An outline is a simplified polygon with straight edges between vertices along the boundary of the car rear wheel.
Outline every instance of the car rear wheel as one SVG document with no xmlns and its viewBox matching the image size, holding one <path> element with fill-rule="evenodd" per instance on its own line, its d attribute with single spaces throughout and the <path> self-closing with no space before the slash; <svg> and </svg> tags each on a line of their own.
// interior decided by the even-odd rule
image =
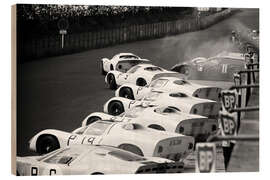
<svg viewBox="0 0 270 180">
<path fill-rule="evenodd" d="M 137 79 L 136 85 L 139 86 L 146 86 L 147 84 L 146 80 L 142 78 L 138 78 L 140 79 Z"/>
<path fill-rule="evenodd" d="M 119 96 L 122 97 L 133 100 L 135 99 L 133 93 L 132 89 L 128 87 L 125 87 L 121 88 L 119 92 Z"/>
<path fill-rule="evenodd" d="M 105 175 L 103 173 L 99 172 L 95 172 L 95 173 L 90 174 L 92 175 Z"/>
<path fill-rule="evenodd" d="M 133 153 L 141 156 L 144 156 L 142 150 L 138 147 L 134 145 L 130 144 L 123 144 L 119 146 L 119 148 Z"/>
<path fill-rule="evenodd" d="M 179 70 L 179 73 L 183 74 L 187 76 L 190 74 L 190 71 L 188 66 L 181 66 Z"/>
<path fill-rule="evenodd" d="M 45 154 L 53 151 L 59 148 L 60 148 L 59 142 L 58 142 L 57 138 L 51 135 L 42 135 L 38 138 L 36 146 L 37 152 L 39 154 Z"/>
<path fill-rule="evenodd" d="M 117 88 L 117 86 L 114 75 L 113 74 L 109 74 L 107 78 L 107 81 L 109 85 L 109 88 L 112 90 L 116 90 Z"/>
<path fill-rule="evenodd" d="M 124 111 L 124 107 L 123 104 L 119 101 L 113 101 L 109 103 L 108 108 L 108 114 L 115 116 L 122 114 L 125 110 Z"/>
<path fill-rule="evenodd" d="M 86 126 L 87 125 L 91 124 L 99 120 L 101 120 L 101 118 L 97 116 L 91 116 L 93 117 L 89 117 L 87 120 Z"/>
</svg>

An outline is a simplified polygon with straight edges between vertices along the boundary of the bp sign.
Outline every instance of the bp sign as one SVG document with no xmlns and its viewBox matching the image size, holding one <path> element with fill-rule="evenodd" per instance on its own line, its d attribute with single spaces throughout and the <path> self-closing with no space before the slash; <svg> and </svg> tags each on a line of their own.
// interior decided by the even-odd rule
<svg viewBox="0 0 270 180">
<path fill-rule="evenodd" d="M 216 148 L 215 143 L 197 143 L 196 146 L 196 152 L 195 171 L 198 173 L 206 173 L 215 172 L 216 168 Z"/>
</svg>

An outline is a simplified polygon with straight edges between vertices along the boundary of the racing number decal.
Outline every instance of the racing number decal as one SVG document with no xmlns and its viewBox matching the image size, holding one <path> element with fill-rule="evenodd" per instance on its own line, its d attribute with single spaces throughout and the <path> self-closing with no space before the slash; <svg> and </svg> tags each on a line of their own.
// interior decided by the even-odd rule
<svg viewBox="0 0 270 180">
<path fill-rule="evenodd" d="M 50 169 L 49 175 L 52 176 L 52 175 L 56 175 L 56 169 Z"/>
<path fill-rule="evenodd" d="M 220 118 L 223 131 L 225 135 L 234 135 L 236 132 L 236 123 L 233 117 L 232 117 L 228 115 L 221 114 Z"/>
<path fill-rule="evenodd" d="M 229 64 L 222 64 L 222 73 L 225 73 L 223 74 L 227 73 L 228 65 Z"/>
<path fill-rule="evenodd" d="M 94 137 L 90 137 L 90 139 L 89 137 L 87 141 L 89 144 L 93 144 L 93 143 L 95 139 Z"/>
<path fill-rule="evenodd" d="M 73 142 L 77 137 L 77 135 L 72 135 L 68 138 L 67 145 L 68 146 L 69 146 L 72 139 Z M 87 139 L 87 143 L 89 144 L 93 144 L 95 139 L 97 138 L 93 137 L 90 137 Z M 81 144 L 84 144 L 84 142 L 87 137 L 87 136 L 83 138 L 81 142 Z M 78 140 L 77 143 L 79 143 Z"/>
<path fill-rule="evenodd" d="M 216 147 L 214 143 L 197 143 L 196 146 L 196 166 L 196 172 L 203 173 L 215 172 L 216 156 Z"/>
<path fill-rule="evenodd" d="M 230 110 L 234 109 L 234 108 L 236 105 L 236 93 L 232 92 L 222 92 L 221 94 L 222 98 L 222 102 L 223 106 L 224 107 L 226 111 L 230 111 Z"/>
<path fill-rule="evenodd" d="M 72 135 L 68 138 L 67 145 L 68 147 L 70 143 L 70 140 L 75 140 L 77 136 L 78 135 Z"/>
<path fill-rule="evenodd" d="M 37 176 L 38 174 L 38 168 L 36 167 L 31 167 L 31 176 Z"/>
</svg>

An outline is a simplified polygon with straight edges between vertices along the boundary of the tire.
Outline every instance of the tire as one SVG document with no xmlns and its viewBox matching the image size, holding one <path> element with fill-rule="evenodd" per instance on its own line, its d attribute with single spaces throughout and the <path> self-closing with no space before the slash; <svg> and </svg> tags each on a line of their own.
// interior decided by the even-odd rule
<svg viewBox="0 0 270 180">
<path fill-rule="evenodd" d="M 189 76 L 190 72 L 189 67 L 187 66 L 181 66 L 179 70 L 179 73 L 183 74 L 187 76 Z"/>
<path fill-rule="evenodd" d="M 107 81 L 109 85 L 109 88 L 112 90 L 116 90 L 117 88 L 117 86 L 114 75 L 113 74 L 109 74 L 107 78 Z"/>
<path fill-rule="evenodd" d="M 122 88 L 121 88 L 119 92 L 119 96 L 122 97 L 133 100 L 135 100 L 132 89 L 128 87 L 124 87 Z"/>
<path fill-rule="evenodd" d="M 119 148 L 133 153 L 141 156 L 144 156 L 142 150 L 138 147 L 134 145 L 130 144 L 123 144 L 119 146 Z"/>
<path fill-rule="evenodd" d="M 106 75 L 106 72 L 104 71 L 103 62 L 101 62 L 101 75 Z"/>
<path fill-rule="evenodd" d="M 146 86 L 147 84 L 146 80 L 142 78 L 138 78 L 136 84 L 138 86 Z"/>
<path fill-rule="evenodd" d="M 161 131 L 165 131 L 165 130 L 162 126 L 154 124 L 152 124 L 148 126 L 150 128 Z"/>
<path fill-rule="evenodd" d="M 41 135 L 38 139 L 36 145 L 36 149 L 38 154 L 45 154 L 53 151 L 59 148 L 60 148 L 59 142 L 58 141 L 56 137 L 51 135 Z"/>
<path fill-rule="evenodd" d="M 123 104 L 119 101 L 113 101 L 109 103 L 108 108 L 108 114 L 115 116 L 119 115 L 125 111 L 124 108 Z"/>
<path fill-rule="evenodd" d="M 103 173 L 99 172 L 95 172 L 90 175 L 105 175 Z"/>
<path fill-rule="evenodd" d="M 93 117 L 89 117 L 87 120 L 86 125 L 92 124 L 93 123 L 99 120 L 101 120 L 101 118 L 97 116 L 91 116 Z"/>
</svg>

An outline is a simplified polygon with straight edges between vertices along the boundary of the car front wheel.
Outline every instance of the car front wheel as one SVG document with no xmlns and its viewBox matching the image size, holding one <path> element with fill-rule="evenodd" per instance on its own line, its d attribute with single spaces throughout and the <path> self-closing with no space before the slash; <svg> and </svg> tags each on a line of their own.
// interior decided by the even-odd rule
<svg viewBox="0 0 270 180">
<path fill-rule="evenodd" d="M 117 86 L 114 75 L 113 74 L 109 74 L 107 79 L 108 85 L 109 83 L 109 88 L 112 90 L 116 90 L 117 88 Z"/>
<path fill-rule="evenodd" d="M 119 101 L 113 101 L 109 103 L 108 108 L 108 114 L 116 116 L 122 114 L 124 112 L 124 108 L 123 104 Z"/>
<path fill-rule="evenodd" d="M 119 96 L 122 97 L 133 100 L 135 99 L 133 93 L 132 89 L 128 87 L 125 87 L 121 88 L 119 92 Z"/>
<path fill-rule="evenodd" d="M 45 154 L 53 151 L 59 148 L 60 148 L 59 142 L 58 142 L 57 138 L 51 135 L 43 135 L 38 138 L 36 147 L 38 155 L 39 154 Z"/>
</svg>

